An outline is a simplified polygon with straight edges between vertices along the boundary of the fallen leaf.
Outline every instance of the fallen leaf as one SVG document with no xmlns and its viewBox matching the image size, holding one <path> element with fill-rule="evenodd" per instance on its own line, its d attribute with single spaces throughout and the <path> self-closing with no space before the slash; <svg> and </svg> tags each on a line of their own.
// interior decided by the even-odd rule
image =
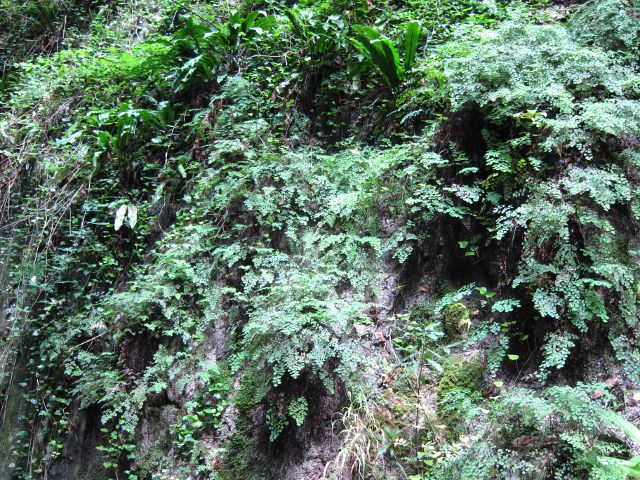
<svg viewBox="0 0 640 480">
<path fill-rule="evenodd" d="M 356 333 L 359 337 L 363 337 L 367 332 L 367 328 L 365 325 L 361 324 L 355 324 L 354 326 Z"/>
<path fill-rule="evenodd" d="M 127 216 L 129 223 L 130 228 L 134 228 L 137 222 L 138 209 L 137 206 L 133 205 L 129 204 L 131 205 L 128 205 Z"/>
<path fill-rule="evenodd" d="M 611 388 L 619 384 L 619 379 L 618 379 L 614 377 L 609 377 L 611 378 L 606 379 L 604 383 L 609 387 Z"/>
<path fill-rule="evenodd" d="M 514 447 L 520 447 L 528 445 L 533 441 L 532 437 L 528 436 L 522 436 L 515 439 L 510 443 Z"/>
<path fill-rule="evenodd" d="M 125 204 L 120 206 L 116 212 L 114 224 L 114 230 L 117 231 L 122 227 L 125 216 L 127 212 L 127 205 Z"/>
<path fill-rule="evenodd" d="M 376 342 L 375 342 L 377 345 L 386 343 L 386 340 L 384 336 L 381 332 L 376 332 Z"/>
</svg>

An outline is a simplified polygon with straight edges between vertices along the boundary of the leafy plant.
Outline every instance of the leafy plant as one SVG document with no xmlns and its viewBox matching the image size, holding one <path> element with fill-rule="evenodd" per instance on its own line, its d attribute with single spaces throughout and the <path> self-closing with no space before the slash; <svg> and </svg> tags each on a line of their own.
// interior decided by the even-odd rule
<svg viewBox="0 0 640 480">
<path fill-rule="evenodd" d="M 215 77 L 217 68 L 221 61 L 221 56 L 218 45 L 217 30 L 213 24 L 203 22 L 201 18 L 192 15 L 188 15 L 183 18 L 183 26 L 170 36 L 164 40 L 168 47 L 166 54 L 151 60 L 153 66 L 161 62 L 167 63 L 174 66 L 167 77 L 176 87 L 183 89 L 195 85 L 202 85 L 212 81 Z M 220 38 L 229 40 L 231 34 L 226 35 L 223 33 Z M 239 41 L 240 36 L 239 32 L 232 41 Z"/>
<path fill-rule="evenodd" d="M 296 38 L 303 42 L 307 51 L 312 58 L 319 58 L 334 51 L 343 45 L 344 31 L 346 26 L 343 20 L 337 15 L 332 15 L 323 21 L 319 20 L 312 10 L 305 10 L 297 8 L 287 8 L 283 11 L 291 25 L 292 31 Z"/>
<path fill-rule="evenodd" d="M 440 458 L 424 477 L 431 479 L 443 479 L 450 475 L 460 478 L 509 478 L 514 474 L 525 474 L 543 471 L 550 475 L 563 478 L 579 478 L 585 474 L 600 478 L 622 480 L 635 473 L 636 459 L 624 460 L 618 457 L 611 457 L 611 452 L 624 457 L 625 447 L 607 437 L 607 432 L 620 427 L 630 439 L 638 432 L 627 422 L 589 398 L 588 394 L 595 386 L 581 385 L 574 389 L 567 387 L 555 387 L 545 390 L 541 394 L 523 389 L 513 389 L 499 399 L 491 408 L 489 424 L 470 449 L 460 449 Z M 568 460 L 562 460 L 552 455 L 544 455 L 552 448 L 567 456 Z"/>
<path fill-rule="evenodd" d="M 398 93 L 403 82 L 410 78 L 410 73 L 415 61 L 421 29 L 420 25 L 415 22 L 410 22 L 405 25 L 404 42 L 404 54 L 402 61 L 397 50 L 389 39 L 383 36 L 374 28 L 362 25 L 356 25 L 352 27 L 354 34 L 351 40 L 354 45 L 377 70 L 382 76 L 386 84 L 394 94 Z"/>
<path fill-rule="evenodd" d="M 256 11 L 249 12 L 244 18 L 240 11 L 235 11 L 230 14 L 226 23 L 219 27 L 216 35 L 222 44 L 233 52 L 237 51 L 243 42 L 247 42 L 267 31 L 275 26 L 275 17 L 266 15 L 262 12 Z"/>
<path fill-rule="evenodd" d="M 631 478 L 640 478 L 640 457 L 634 457 L 626 460 L 618 458 L 604 456 L 599 459 L 605 466 L 614 465 L 620 467 L 624 474 Z M 640 429 L 620 415 L 619 414 L 611 413 L 608 419 L 611 423 L 622 431 L 630 441 L 637 445 L 640 445 Z"/>
<path fill-rule="evenodd" d="M 596 1 L 592 0 L 583 5 L 570 20 L 570 29 L 579 40 L 586 43 L 597 45 L 605 49 L 615 50 L 621 55 L 630 59 L 637 53 L 640 39 L 640 21 L 634 13 L 638 7 L 637 2 L 633 1 L 613 0 Z"/>
</svg>

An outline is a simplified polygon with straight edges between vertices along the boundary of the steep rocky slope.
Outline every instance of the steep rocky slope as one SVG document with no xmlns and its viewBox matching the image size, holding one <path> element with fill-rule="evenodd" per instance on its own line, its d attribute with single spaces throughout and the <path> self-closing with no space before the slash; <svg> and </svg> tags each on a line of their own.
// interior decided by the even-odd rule
<svg viewBox="0 0 640 480">
<path fill-rule="evenodd" d="M 640 358 L 637 310 L 640 143 L 640 6 L 636 0 L 575 2 L 451 0 L 292 2 L 15 2 L 7 0 L 0 51 L 5 66 L 0 85 L 0 249 L 2 256 L 0 303 L 0 478 L 15 479 L 430 479 L 622 479 L 640 475 Z"/>
</svg>

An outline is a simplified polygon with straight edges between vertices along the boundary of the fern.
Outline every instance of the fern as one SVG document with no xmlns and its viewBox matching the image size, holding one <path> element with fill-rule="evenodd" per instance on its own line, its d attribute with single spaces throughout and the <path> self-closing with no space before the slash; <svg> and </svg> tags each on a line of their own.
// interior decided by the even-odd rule
<svg viewBox="0 0 640 480">
<path fill-rule="evenodd" d="M 599 0 L 601 1 L 591 0 L 581 7 L 570 21 L 570 28 L 573 34 L 582 42 L 599 46 L 607 50 L 615 50 L 630 60 L 637 54 L 640 43 L 640 21 L 637 16 L 638 5 L 637 0 Z"/>
</svg>

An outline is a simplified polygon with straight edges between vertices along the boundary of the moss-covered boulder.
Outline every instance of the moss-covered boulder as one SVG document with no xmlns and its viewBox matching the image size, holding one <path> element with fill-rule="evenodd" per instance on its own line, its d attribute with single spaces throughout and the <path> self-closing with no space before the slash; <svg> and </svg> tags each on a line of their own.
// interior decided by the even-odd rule
<svg viewBox="0 0 640 480">
<path fill-rule="evenodd" d="M 472 391 L 480 391 L 484 372 L 484 366 L 476 360 L 460 356 L 452 358 L 449 363 L 445 365 L 443 374 L 436 389 L 439 401 L 451 390 L 455 388 L 466 389 Z"/>
<path fill-rule="evenodd" d="M 484 371 L 484 366 L 476 360 L 459 356 L 453 358 L 451 362 L 445 366 L 443 375 L 436 389 L 438 400 L 437 410 L 439 423 L 447 427 L 446 435 L 450 438 L 457 438 L 462 432 L 462 423 L 477 413 L 477 402 L 481 397 L 480 392 Z"/>
<path fill-rule="evenodd" d="M 461 332 L 465 325 L 469 325 L 470 318 L 468 308 L 462 303 L 454 303 L 445 309 L 442 324 L 443 322 L 443 329 L 446 335 L 450 337 L 457 337 Z"/>
</svg>

